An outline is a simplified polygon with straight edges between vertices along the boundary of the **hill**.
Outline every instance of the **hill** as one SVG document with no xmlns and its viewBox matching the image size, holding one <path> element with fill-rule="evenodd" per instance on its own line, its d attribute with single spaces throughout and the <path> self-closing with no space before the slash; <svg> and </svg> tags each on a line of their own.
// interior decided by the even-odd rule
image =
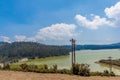
<svg viewBox="0 0 120 80">
<path fill-rule="evenodd" d="M 68 55 L 70 50 L 64 47 L 60 46 L 54 46 L 46 45 L 38 43 L 32 42 L 18 42 L 8 43 L 0 42 L 0 62 L 13 61 L 23 58 L 34 58 L 36 57 L 41 58 L 53 56 Z"/>
<path fill-rule="evenodd" d="M 102 45 L 76 45 L 76 50 L 93 50 L 106 49 L 120 49 L 120 43 L 116 43 L 114 44 Z M 65 45 L 67 46 L 63 46 L 70 49 L 72 47 L 69 45 Z"/>
<path fill-rule="evenodd" d="M 10 43 L 4 42 L 0 42 L 0 47 L 4 45 L 8 44 Z"/>
</svg>

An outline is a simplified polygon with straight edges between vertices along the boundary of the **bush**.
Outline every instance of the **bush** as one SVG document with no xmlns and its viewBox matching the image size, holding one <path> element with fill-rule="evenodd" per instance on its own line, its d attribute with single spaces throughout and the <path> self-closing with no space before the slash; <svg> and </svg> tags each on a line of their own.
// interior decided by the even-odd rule
<svg viewBox="0 0 120 80">
<path fill-rule="evenodd" d="M 0 65 L 0 70 L 2 70 L 2 67 Z"/>
<path fill-rule="evenodd" d="M 102 72 L 90 72 L 90 75 L 93 76 L 101 76 L 102 74 Z"/>
<path fill-rule="evenodd" d="M 37 72 L 38 70 L 38 66 L 37 65 L 33 65 L 21 64 L 20 67 L 22 71 L 33 72 Z"/>
<path fill-rule="evenodd" d="M 48 69 L 48 72 L 51 73 L 57 73 L 58 72 L 58 68 L 57 65 L 54 65 Z"/>
<path fill-rule="evenodd" d="M 76 75 L 85 76 L 90 76 L 90 72 L 89 65 L 87 64 L 73 64 L 71 70 L 72 73 Z"/>
<path fill-rule="evenodd" d="M 39 68 L 35 65 L 28 65 L 26 69 L 28 72 L 36 72 L 38 69 Z"/>
<path fill-rule="evenodd" d="M 73 64 L 71 70 L 72 73 L 76 75 L 80 74 L 79 73 L 79 70 L 80 64 Z"/>
<path fill-rule="evenodd" d="M 108 70 L 104 70 L 104 73 L 103 71 L 102 76 L 115 76 L 115 73 L 113 72 L 109 72 Z"/>
<path fill-rule="evenodd" d="M 57 73 L 66 74 L 71 74 L 71 71 L 67 69 L 60 69 L 62 70 L 57 70 Z"/>
<path fill-rule="evenodd" d="M 116 76 L 114 72 L 111 72 L 110 75 L 112 76 Z"/>
<path fill-rule="evenodd" d="M 80 64 L 79 71 L 79 75 L 82 76 L 90 76 L 90 72 L 89 65 L 87 64 Z"/>
<path fill-rule="evenodd" d="M 37 72 L 44 73 L 49 73 L 48 65 L 44 64 L 45 65 L 40 65 L 37 71 Z"/>
<path fill-rule="evenodd" d="M 20 67 L 22 71 L 27 71 L 27 69 L 28 65 L 26 64 L 21 64 Z"/>
<path fill-rule="evenodd" d="M 110 74 L 108 70 L 104 70 L 103 74 L 101 75 L 104 76 L 110 76 Z"/>
<path fill-rule="evenodd" d="M 46 65 L 43 66 L 45 70 L 48 70 L 48 65 L 44 64 Z"/>
<path fill-rule="evenodd" d="M 17 71 L 21 71 L 23 70 L 19 67 L 14 67 L 16 68 L 12 68 L 9 70 Z"/>
<path fill-rule="evenodd" d="M 5 70 L 10 70 L 10 65 L 9 64 L 5 64 L 3 68 Z"/>
<path fill-rule="evenodd" d="M 53 65 L 53 71 L 56 72 L 57 72 L 58 67 L 56 66 L 58 65 Z"/>
</svg>

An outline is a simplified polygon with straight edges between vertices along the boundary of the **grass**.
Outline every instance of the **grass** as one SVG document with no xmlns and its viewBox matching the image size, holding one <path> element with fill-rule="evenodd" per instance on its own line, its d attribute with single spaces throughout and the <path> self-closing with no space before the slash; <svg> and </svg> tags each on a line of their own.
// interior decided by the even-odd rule
<svg viewBox="0 0 120 80">
<path fill-rule="evenodd" d="M 34 59 L 30 59 L 27 61 L 14 63 L 10 64 L 10 68 L 12 69 L 19 68 L 19 65 L 26 63 L 27 64 L 38 65 L 42 65 L 46 62 L 48 61 L 52 61 L 62 59 L 69 58 L 68 54 L 67 56 L 60 56 L 50 57 L 44 58 Z"/>
<path fill-rule="evenodd" d="M 64 58 L 69 57 L 68 55 L 66 56 L 60 56 L 50 57 L 37 59 L 30 59 L 27 61 L 25 62 L 29 62 L 32 61 L 30 62 L 36 61 L 34 62 L 39 61 L 44 61 L 53 60 L 60 59 Z"/>
</svg>

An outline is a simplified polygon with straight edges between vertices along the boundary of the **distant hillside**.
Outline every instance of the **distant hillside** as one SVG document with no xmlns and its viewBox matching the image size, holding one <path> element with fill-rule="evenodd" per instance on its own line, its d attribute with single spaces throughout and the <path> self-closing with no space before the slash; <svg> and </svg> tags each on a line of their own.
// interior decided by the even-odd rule
<svg viewBox="0 0 120 80">
<path fill-rule="evenodd" d="M 33 58 L 38 57 L 40 58 L 53 56 L 68 55 L 70 50 L 67 48 L 59 46 L 54 46 L 44 45 L 39 43 L 31 42 L 18 42 L 8 43 L 0 42 L 0 62 L 11 61 L 27 57 L 28 58 Z"/>
<path fill-rule="evenodd" d="M 71 47 L 71 45 L 63 46 L 54 46 L 46 45 L 38 43 L 32 42 L 14 42 L 12 43 L 0 42 L 0 62 L 12 61 L 27 57 L 28 58 L 33 58 L 38 57 L 40 58 L 53 56 L 68 55 L 70 51 Z M 120 49 L 120 43 L 115 43 L 117 44 L 101 45 L 76 45 L 76 50 L 92 50 L 107 49 Z"/>
<path fill-rule="evenodd" d="M 114 43 L 116 44 L 103 45 L 76 45 L 76 50 L 93 50 L 106 49 L 120 49 L 120 43 Z M 71 46 L 69 45 L 65 46 L 64 47 L 71 49 Z"/>
<path fill-rule="evenodd" d="M 4 42 L 0 42 L 0 47 L 4 45 L 8 44 L 10 43 Z"/>
</svg>

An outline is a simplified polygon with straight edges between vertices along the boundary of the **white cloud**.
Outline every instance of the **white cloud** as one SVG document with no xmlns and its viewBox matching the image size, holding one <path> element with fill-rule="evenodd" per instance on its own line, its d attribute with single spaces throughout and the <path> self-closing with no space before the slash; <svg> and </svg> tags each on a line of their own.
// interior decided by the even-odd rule
<svg viewBox="0 0 120 80">
<path fill-rule="evenodd" d="M 104 8 L 106 9 L 104 11 L 107 17 L 108 18 L 101 18 L 100 16 L 92 14 L 90 15 L 94 18 L 91 20 L 90 20 L 83 16 L 79 14 L 75 16 L 75 18 L 80 26 L 81 26 L 91 29 L 97 29 L 102 26 L 107 26 L 112 27 L 119 26 L 120 25 L 119 21 L 120 23 L 120 2 L 116 3 L 115 5 L 108 8 Z"/>
<path fill-rule="evenodd" d="M 17 42 L 24 42 L 22 41 L 26 42 L 28 41 L 32 42 L 36 42 L 36 41 L 35 37 L 27 37 L 23 35 L 15 35 L 14 37 Z"/>
<path fill-rule="evenodd" d="M 36 39 L 39 40 L 61 40 L 66 38 L 70 38 L 76 35 L 74 33 L 76 26 L 73 24 L 68 24 L 62 23 L 60 24 L 55 24 L 44 28 L 39 30 L 35 36 Z"/>
<path fill-rule="evenodd" d="M 6 36 L 1 36 L 1 37 L 5 43 L 6 42 L 11 43 L 10 38 Z"/>
<path fill-rule="evenodd" d="M 26 40 L 26 36 L 20 35 L 16 35 L 14 36 L 16 40 L 16 41 L 21 42 Z"/>
<path fill-rule="evenodd" d="M 75 18 L 80 26 L 81 26 L 91 29 L 98 29 L 98 27 L 105 26 L 114 26 L 114 23 L 113 23 L 109 21 L 105 18 L 101 18 L 100 16 L 92 15 L 93 16 L 93 20 L 90 20 L 85 17 L 81 15 L 76 15 Z"/>
<path fill-rule="evenodd" d="M 14 36 L 15 40 L 19 42 L 26 41 L 26 42 L 28 41 L 37 42 L 35 41 L 40 41 L 41 42 L 55 40 L 53 41 L 57 40 L 56 41 L 58 40 L 69 39 L 77 35 L 79 35 L 75 32 L 76 26 L 73 24 L 69 24 L 61 23 L 59 24 L 54 24 L 50 26 L 40 29 L 36 34 L 37 35 L 35 35 L 31 37 L 27 37 L 23 35 L 16 35 Z"/>
<path fill-rule="evenodd" d="M 104 10 L 106 14 L 108 17 L 108 18 L 112 18 L 115 19 L 115 22 L 117 26 L 119 22 L 120 25 L 119 20 L 120 22 L 120 2 L 116 3 L 113 7 L 112 5 L 110 8 L 107 8 Z"/>
<path fill-rule="evenodd" d="M 29 37 L 25 39 L 27 40 L 25 41 L 32 42 L 36 42 L 38 40 L 34 37 Z"/>
</svg>

